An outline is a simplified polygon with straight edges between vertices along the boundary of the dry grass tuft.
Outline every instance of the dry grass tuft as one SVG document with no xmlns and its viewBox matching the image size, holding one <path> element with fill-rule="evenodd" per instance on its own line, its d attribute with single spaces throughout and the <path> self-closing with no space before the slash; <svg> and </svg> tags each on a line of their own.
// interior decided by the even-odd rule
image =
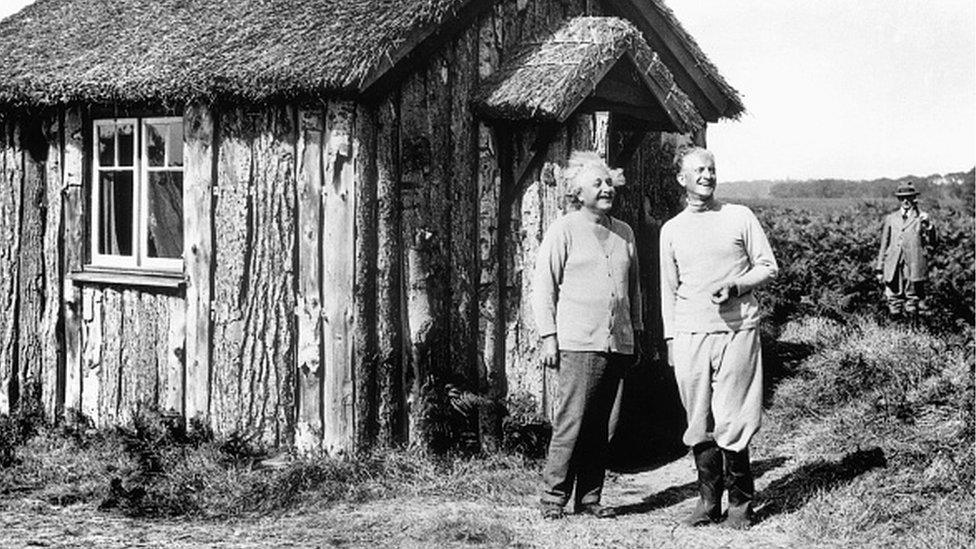
<svg viewBox="0 0 976 549">
<path fill-rule="evenodd" d="M 805 464 L 791 476 L 769 487 L 762 496 L 775 507 L 765 510 L 766 515 L 796 511 L 794 523 L 801 539 L 809 543 L 885 546 L 959 546 L 960 540 L 973 540 L 974 438 L 973 340 L 965 335 L 938 335 L 897 325 L 886 326 L 861 318 L 845 327 L 834 323 L 809 320 L 783 327 L 782 337 L 791 342 L 814 347 L 813 355 L 801 362 L 794 375 L 782 381 L 776 389 L 765 432 L 757 441 L 759 453 L 782 451 L 786 446 Z"/>
</svg>

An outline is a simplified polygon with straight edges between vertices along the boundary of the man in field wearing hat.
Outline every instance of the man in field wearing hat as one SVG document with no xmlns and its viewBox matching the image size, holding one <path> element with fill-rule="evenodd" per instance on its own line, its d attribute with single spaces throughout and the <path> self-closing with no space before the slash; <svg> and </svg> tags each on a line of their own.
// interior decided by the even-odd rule
<svg viewBox="0 0 976 549">
<path fill-rule="evenodd" d="M 696 526 L 722 521 L 721 502 L 724 488 L 728 489 L 729 507 L 724 524 L 738 529 L 750 527 L 754 485 L 747 446 L 760 427 L 762 410 L 762 363 L 759 333 L 759 304 L 751 291 L 773 278 L 779 269 L 766 236 L 755 215 L 745 206 L 723 203 L 713 198 L 717 181 L 713 154 L 704 148 L 695 147 L 681 151 L 677 157 L 679 172 L 677 179 L 686 194 L 687 208 L 665 223 L 660 232 L 661 308 L 669 364 L 673 367 L 688 425 L 682 440 L 692 448 L 698 476 L 699 502 L 685 523 Z"/>
<path fill-rule="evenodd" d="M 553 425 L 553 432 L 543 473 L 544 490 L 541 499 L 543 517 L 557 520 L 575 491 L 575 512 L 608 519 L 616 515 L 613 509 L 600 505 L 608 452 L 608 425 L 621 374 L 634 363 L 639 349 L 639 332 L 642 328 L 641 301 L 634 233 L 626 223 L 609 215 L 618 185 L 624 183 L 621 170 L 611 170 L 595 152 L 573 152 L 563 176 L 581 208 L 554 221 L 547 230 L 539 250 L 533 280 L 532 306 L 541 340 L 540 360 L 545 367 L 558 368 L 558 400 Z"/>
<path fill-rule="evenodd" d="M 889 311 L 893 318 L 908 317 L 914 319 L 918 313 L 924 311 L 924 283 L 927 274 L 926 249 L 935 244 L 935 230 L 927 213 L 920 210 L 917 203 L 918 192 L 911 182 L 900 185 L 897 189 L 895 195 L 901 202 L 901 208 L 885 217 L 882 234 L 881 244 L 875 265 L 876 276 L 879 282 L 884 283 L 886 299 Z"/>
</svg>

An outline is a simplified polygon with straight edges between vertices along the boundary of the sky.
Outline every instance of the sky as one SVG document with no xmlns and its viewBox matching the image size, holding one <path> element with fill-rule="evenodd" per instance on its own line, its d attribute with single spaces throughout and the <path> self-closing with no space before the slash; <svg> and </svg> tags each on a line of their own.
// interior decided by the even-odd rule
<svg viewBox="0 0 976 549">
<path fill-rule="evenodd" d="M 967 171 L 976 164 L 976 14 L 973 0 L 733 0 L 665 0 L 726 79 L 740 92 L 748 112 L 738 121 L 721 122 L 708 127 L 707 142 L 715 154 L 720 180 L 838 178 L 859 179 Z"/>
<path fill-rule="evenodd" d="M 708 146 L 714 151 L 721 180 L 838 178 L 867 179 L 965 171 L 976 165 L 976 1 L 964 0 L 665 0 L 723 75 L 741 94 L 748 112 L 739 120 L 710 125 L 707 135 Z M 29 2 L 24 0 L 0 0 L 0 17 L 8 16 Z"/>
</svg>

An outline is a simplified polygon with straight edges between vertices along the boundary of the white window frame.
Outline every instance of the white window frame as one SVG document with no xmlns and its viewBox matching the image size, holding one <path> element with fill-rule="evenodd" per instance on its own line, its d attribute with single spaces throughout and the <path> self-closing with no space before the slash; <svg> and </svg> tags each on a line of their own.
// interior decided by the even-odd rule
<svg viewBox="0 0 976 549">
<path fill-rule="evenodd" d="M 95 119 L 92 124 L 92 167 L 90 237 L 90 265 L 94 267 L 104 267 L 131 270 L 162 271 L 180 273 L 184 271 L 184 257 L 176 258 L 158 258 L 148 257 L 148 188 L 149 180 L 148 173 L 152 171 L 177 171 L 169 165 L 169 146 L 165 146 L 164 167 L 149 167 L 147 157 L 146 125 L 150 124 L 183 122 L 182 117 L 111 118 Z M 132 167 L 108 167 L 112 171 L 131 170 L 133 175 L 132 231 L 133 239 L 131 256 L 125 256 L 99 253 L 98 244 L 100 212 L 100 181 L 99 172 L 103 169 L 99 164 L 100 156 L 98 152 L 98 131 L 100 126 L 115 125 L 132 123 L 134 134 Z M 118 164 L 118 149 L 116 132 L 115 164 Z M 185 174 L 185 159 L 178 171 Z"/>
</svg>

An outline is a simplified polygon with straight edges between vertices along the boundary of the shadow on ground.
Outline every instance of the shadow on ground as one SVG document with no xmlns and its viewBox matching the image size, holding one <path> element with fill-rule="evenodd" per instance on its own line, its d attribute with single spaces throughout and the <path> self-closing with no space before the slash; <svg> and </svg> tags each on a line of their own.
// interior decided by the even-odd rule
<svg viewBox="0 0 976 549">
<path fill-rule="evenodd" d="M 837 462 L 821 460 L 802 466 L 783 478 L 773 481 L 767 488 L 757 495 L 757 509 L 755 515 L 755 522 L 760 522 L 778 514 L 796 511 L 803 506 L 819 491 L 833 489 L 854 479 L 867 471 L 879 467 L 885 467 L 887 463 L 883 452 L 879 447 L 850 453 Z"/>
<path fill-rule="evenodd" d="M 615 507 L 618 515 L 647 513 L 659 509 L 672 506 L 698 496 L 697 482 L 690 482 L 682 485 L 670 487 L 662 491 L 647 496 L 639 503 Z M 752 465 L 753 473 L 756 479 L 785 463 L 790 458 L 783 456 L 754 461 Z"/>
</svg>

